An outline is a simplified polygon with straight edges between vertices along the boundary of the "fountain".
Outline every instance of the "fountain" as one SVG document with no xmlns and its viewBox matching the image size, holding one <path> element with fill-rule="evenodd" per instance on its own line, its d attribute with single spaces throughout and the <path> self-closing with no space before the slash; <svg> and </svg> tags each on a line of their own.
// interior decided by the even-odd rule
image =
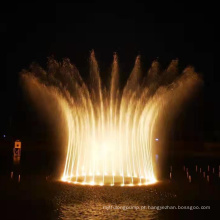
<svg viewBox="0 0 220 220">
<path fill-rule="evenodd" d="M 22 73 L 22 78 L 29 91 L 38 90 L 42 95 L 51 97 L 57 101 L 65 117 L 68 134 L 66 134 L 67 144 L 67 151 L 65 165 L 62 177 L 62 181 L 85 185 L 126 185 L 130 186 L 151 184 L 157 181 L 155 173 L 154 158 L 154 145 L 155 135 L 166 117 L 165 110 L 168 109 L 172 116 L 176 111 L 178 107 L 191 93 L 193 88 L 199 84 L 200 79 L 192 67 L 187 67 L 180 76 L 178 73 L 178 60 L 173 60 L 166 70 L 162 71 L 157 60 L 153 62 L 146 77 L 142 75 L 140 55 L 136 59 L 134 67 L 123 89 L 119 88 L 119 64 L 117 54 L 114 54 L 112 68 L 110 85 L 106 88 L 102 83 L 100 75 L 99 67 L 93 50 L 90 57 L 90 82 L 86 84 L 74 65 L 70 63 L 69 59 L 64 59 L 62 62 L 58 62 L 52 58 L 49 59 L 47 71 L 38 66 L 31 66 L 30 70 L 24 70 Z"/>
</svg>

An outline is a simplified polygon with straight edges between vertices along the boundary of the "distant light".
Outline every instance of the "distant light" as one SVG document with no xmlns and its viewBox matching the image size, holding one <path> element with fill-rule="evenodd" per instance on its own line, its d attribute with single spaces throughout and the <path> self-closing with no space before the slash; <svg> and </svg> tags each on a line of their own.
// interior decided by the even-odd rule
<svg viewBox="0 0 220 220">
<path fill-rule="evenodd" d="M 154 140 L 159 141 L 159 139 L 157 138 Z"/>
<path fill-rule="evenodd" d="M 7 135 L 3 135 L 4 139 L 6 136 Z"/>
</svg>

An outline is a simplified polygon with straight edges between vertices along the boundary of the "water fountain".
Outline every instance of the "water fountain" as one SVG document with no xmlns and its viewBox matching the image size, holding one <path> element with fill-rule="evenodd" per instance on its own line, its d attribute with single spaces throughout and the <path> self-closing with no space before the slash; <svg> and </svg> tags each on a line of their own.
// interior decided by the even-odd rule
<svg viewBox="0 0 220 220">
<path fill-rule="evenodd" d="M 192 67 L 187 67 L 180 76 L 178 73 L 178 60 L 173 60 L 166 70 L 162 71 L 157 60 L 153 62 L 146 76 L 142 75 L 140 55 L 136 59 L 134 67 L 122 91 L 119 86 L 119 64 L 117 54 L 114 54 L 112 68 L 110 85 L 106 88 L 101 80 L 98 63 L 92 50 L 90 58 L 90 84 L 85 82 L 74 65 L 70 63 L 69 59 L 64 59 L 63 62 L 58 62 L 52 58 L 49 59 L 47 71 L 38 66 L 33 67 L 29 70 L 23 71 L 22 77 L 25 84 L 29 90 L 38 90 L 44 96 L 50 96 L 57 101 L 65 116 L 67 131 L 67 152 L 65 166 L 62 177 L 63 181 L 79 184 L 102 185 L 126 185 L 130 186 L 137 185 L 145 185 L 155 183 L 156 179 L 154 163 L 154 145 L 155 135 L 166 117 L 165 110 L 168 108 L 171 116 L 177 111 L 177 107 L 191 94 L 193 88 L 199 84 L 200 79 Z"/>
</svg>

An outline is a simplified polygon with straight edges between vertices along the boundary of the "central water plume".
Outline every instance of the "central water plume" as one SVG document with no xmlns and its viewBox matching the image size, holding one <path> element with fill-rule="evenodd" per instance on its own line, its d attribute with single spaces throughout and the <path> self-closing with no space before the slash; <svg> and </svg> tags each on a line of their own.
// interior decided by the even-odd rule
<svg viewBox="0 0 220 220">
<path fill-rule="evenodd" d="M 122 91 L 119 88 L 119 75 L 118 56 L 114 54 L 110 84 L 109 89 L 105 88 L 101 81 L 98 64 L 95 57 L 94 51 L 92 50 L 90 60 L 90 82 L 87 86 L 75 66 L 73 66 L 67 58 L 61 64 L 51 58 L 48 63 L 48 70 L 46 71 L 36 65 L 31 67 L 31 71 L 24 71 L 23 77 L 31 90 L 38 88 L 40 92 L 56 99 L 65 116 L 67 129 L 68 133 L 66 138 L 68 142 L 66 160 L 62 180 L 76 183 L 96 185 L 97 184 L 102 185 L 106 184 L 137 185 L 148 184 L 156 182 L 153 160 L 153 147 L 154 135 L 161 123 L 164 116 L 163 112 L 168 106 L 175 109 L 190 94 L 190 90 L 199 82 L 198 76 L 191 67 L 186 68 L 181 76 L 176 77 L 178 61 L 174 60 L 166 70 L 162 72 L 159 67 L 158 61 L 154 61 L 146 77 L 142 76 L 140 57 L 139 55 L 136 59 L 134 67 Z"/>
</svg>

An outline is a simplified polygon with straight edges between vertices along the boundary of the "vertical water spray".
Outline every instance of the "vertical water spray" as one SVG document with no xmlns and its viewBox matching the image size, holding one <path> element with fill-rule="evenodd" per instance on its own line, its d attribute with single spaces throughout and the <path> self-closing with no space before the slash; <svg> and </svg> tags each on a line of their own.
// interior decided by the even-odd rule
<svg viewBox="0 0 220 220">
<path fill-rule="evenodd" d="M 181 75 L 177 77 L 178 71 L 178 61 L 174 60 L 166 70 L 161 72 L 158 61 L 154 61 L 146 76 L 144 76 L 141 67 L 141 57 L 137 56 L 133 69 L 122 91 L 119 88 L 119 70 L 118 57 L 116 53 L 114 54 L 111 74 L 110 85 L 106 88 L 102 83 L 100 76 L 99 67 L 93 50 L 90 57 L 90 83 L 86 84 L 73 64 L 66 58 L 60 63 L 51 58 L 48 63 L 48 70 L 44 70 L 39 67 L 32 68 L 31 71 L 24 71 L 22 75 L 23 79 L 29 90 L 38 90 L 42 95 L 55 98 L 61 109 L 65 117 L 67 129 L 67 154 L 63 173 L 62 180 L 76 183 L 96 185 L 97 184 L 102 185 L 106 184 L 113 185 L 117 184 L 126 185 L 139 185 L 148 184 L 156 182 L 153 157 L 153 146 L 154 135 L 163 122 L 164 115 L 165 110 L 170 108 L 175 109 L 187 98 L 194 87 L 199 84 L 199 77 L 191 67 L 186 68 Z"/>
</svg>

